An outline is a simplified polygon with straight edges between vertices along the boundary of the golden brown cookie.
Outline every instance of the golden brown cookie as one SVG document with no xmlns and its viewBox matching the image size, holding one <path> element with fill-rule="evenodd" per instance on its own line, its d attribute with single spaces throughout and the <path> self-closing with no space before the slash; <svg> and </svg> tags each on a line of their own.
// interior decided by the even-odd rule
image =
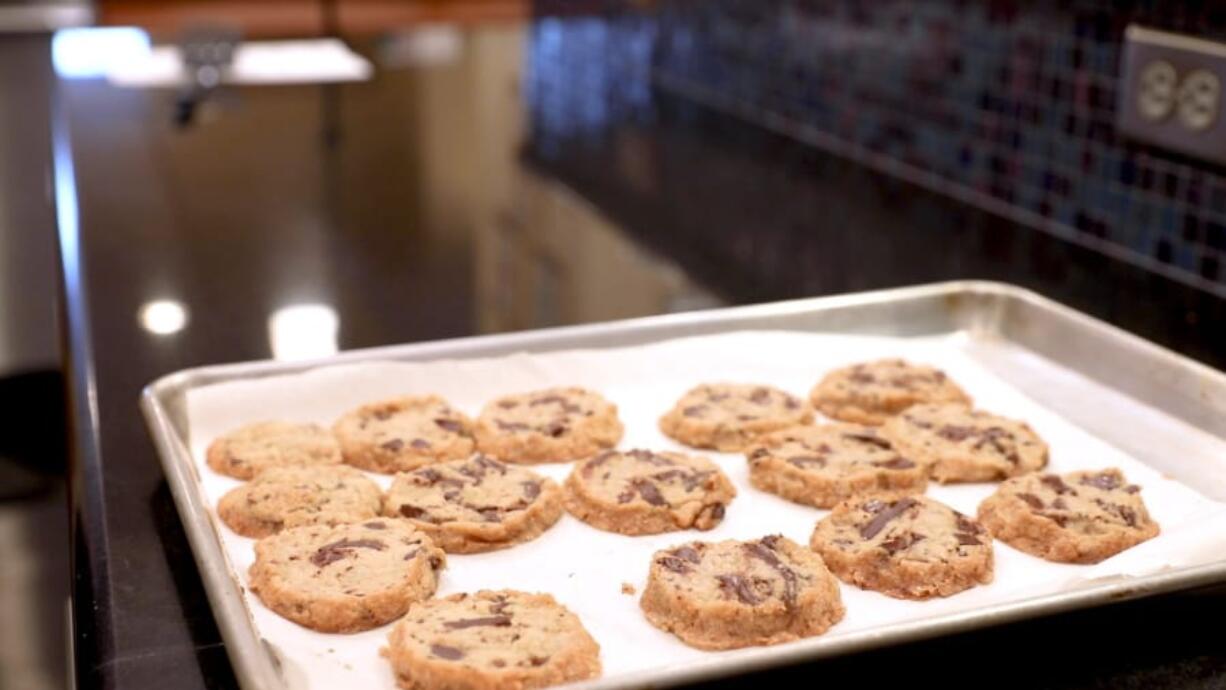
<svg viewBox="0 0 1226 690">
<path fill-rule="evenodd" d="M 735 488 L 716 464 L 704 458 L 669 452 L 655 453 L 644 450 L 606 451 L 575 466 L 565 483 L 564 501 L 568 512 L 591 525 L 603 530 L 631 535 L 640 535 L 694 528 L 708 531 L 718 525 L 724 517 L 726 507 L 736 494 Z"/>
<path fill-rule="evenodd" d="M 811 547 L 821 555 L 832 572 L 845 582 L 901 599 L 925 599 L 952 595 L 993 579 L 994 559 L 991 538 L 983 528 L 972 519 L 935 500 L 920 495 L 897 498 L 856 498 L 839 505 L 825 518 L 819 521 L 811 537 Z"/>
<path fill-rule="evenodd" d="M 933 367 L 912 364 L 901 359 L 884 359 L 844 367 L 830 372 L 811 390 L 810 399 L 816 409 L 832 419 L 868 425 L 880 425 L 890 417 L 916 404 L 952 402 L 970 404 L 971 398 L 941 371 Z"/>
<path fill-rule="evenodd" d="M 230 432 L 214 440 L 206 452 L 207 463 L 213 470 L 225 475 L 245 480 L 251 479 L 260 472 L 271 467 L 328 465 L 342 463 L 340 448 L 332 433 L 318 425 L 270 421 L 251 424 Z"/>
<path fill-rule="evenodd" d="M 601 671 L 600 648 L 575 615 L 547 594 L 531 594 L 509 590 L 483 591 L 472 594 L 459 594 L 414 604 L 402 621 L 395 626 L 382 653 L 391 664 L 399 686 L 405 690 L 526 690 L 599 677 Z"/>
<path fill-rule="evenodd" d="M 660 430 L 670 437 L 689 446 L 728 452 L 741 451 L 762 435 L 788 427 L 811 423 L 813 412 L 803 400 L 771 386 L 725 383 L 701 384 L 688 391 L 659 421 Z"/>
<path fill-rule="evenodd" d="M 605 449 L 614 447 L 621 439 L 623 431 L 616 406 L 595 392 L 583 388 L 572 387 L 549 389 L 502 397 L 492 401 L 484 407 L 477 421 L 476 434 L 478 448 L 483 452 L 505 462 L 524 463 L 541 463 L 569 461 L 586 457 Z"/>
<path fill-rule="evenodd" d="M 716 650 L 776 644 L 819 635 L 841 620 L 845 611 L 837 583 L 818 555 L 779 535 L 751 541 L 694 542 L 655 552 L 640 605 L 651 625 L 672 633 L 693 648 Z"/>
<path fill-rule="evenodd" d="M 446 562 L 444 552 L 433 545 L 429 538 L 405 521 L 382 518 L 364 522 L 332 526 L 311 526 L 290 528 L 260 540 L 255 547 L 256 559 L 249 572 L 250 588 L 270 610 L 298 624 L 321 632 L 348 633 L 379 627 L 402 616 L 411 603 L 430 597 L 436 589 L 439 571 Z"/>
<path fill-rule="evenodd" d="M 926 404 L 913 406 L 881 426 L 881 435 L 889 440 L 901 454 L 927 467 L 931 477 L 942 483 L 996 481 L 1042 469 L 1048 462 L 1048 446 L 1026 423 L 977 410 L 958 404 Z"/>
<path fill-rule="evenodd" d="M 407 519 L 448 553 L 475 553 L 501 549 L 536 538 L 555 523 L 562 514 L 561 491 L 556 483 L 525 468 L 504 464 L 478 454 L 469 459 L 438 464 L 397 475 L 386 496 L 384 509 L 386 514 Z"/>
<path fill-rule="evenodd" d="M 1150 516 L 1140 496 L 1140 486 L 1129 484 L 1120 470 L 1111 468 L 1099 471 L 1082 471 L 1061 475 L 1035 473 L 1007 480 L 979 506 L 979 519 L 996 538 L 1022 551 L 1053 562 L 1074 563 L 1096 563 L 1158 535 L 1160 527 Z"/>
<path fill-rule="evenodd" d="M 372 472 L 389 473 L 407 471 L 438 462 L 467 458 L 474 451 L 473 428 L 471 420 L 453 408 L 442 398 L 432 395 L 400 398 L 364 405 L 342 416 L 334 425 L 334 433 L 339 441 L 346 463 Z"/>
<path fill-rule="evenodd" d="M 342 465 L 277 467 L 265 470 L 249 482 L 226 493 L 218 503 L 218 516 L 235 532 L 245 537 L 259 538 L 274 534 L 284 528 L 308 525 L 334 525 L 349 522 L 357 522 L 378 517 L 382 508 L 382 493 L 379 487 L 358 470 Z"/>
<path fill-rule="evenodd" d="M 817 426 L 803 426 L 772 433 L 762 438 L 747 450 L 751 484 L 756 487 L 795 502 L 821 508 L 830 508 L 842 501 L 858 496 L 876 493 L 908 494 L 923 493 L 927 486 L 927 473 L 923 466 L 902 455 L 872 427 L 847 424 L 828 424 Z"/>
</svg>

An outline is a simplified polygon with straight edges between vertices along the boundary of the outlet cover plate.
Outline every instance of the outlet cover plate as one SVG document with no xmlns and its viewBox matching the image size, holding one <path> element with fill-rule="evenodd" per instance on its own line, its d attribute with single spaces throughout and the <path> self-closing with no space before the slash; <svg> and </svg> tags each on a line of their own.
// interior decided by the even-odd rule
<svg viewBox="0 0 1226 690">
<path fill-rule="evenodd" d="M 1118 92 L 1116 122 L 1119 133 L 1132 139 L 1217 163 L 1226 164 L 1226 110 L 1223 106 L 1226 88 L 1226 44 L 1130 25 L 1125 32 L 1125 46 Z M 1173 88 L 1167 76 L 1172 68 L 1174 79 Z M 1169 108 L 1160 106 L 1169 97 Z"/>
</svg>

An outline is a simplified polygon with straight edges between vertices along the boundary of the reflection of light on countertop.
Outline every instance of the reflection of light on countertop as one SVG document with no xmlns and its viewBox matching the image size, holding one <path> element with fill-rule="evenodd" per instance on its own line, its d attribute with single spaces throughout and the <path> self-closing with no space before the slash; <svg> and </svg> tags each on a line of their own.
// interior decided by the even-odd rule
<svg viewBox="0 0 1226 690">
<path fill-rule="evenodd" d="M 262 41 L 245 41 L 236 46 L 232 64 L 226 65 L 211 75 L 217 82 L 231 84 L 277 84 L 322 83 L 360 81 L 370 79 L 373 72 L 370 62 L 350 49 L 343 41 L 333 38 L 317 39 Z M 127 60 L 104 72 L 108 81 L 116 86 L 135 87 L 178 87 L 184 83 L 186 73 L 182 50 L 178 46 L 164 45 L 150 48 L 142 60 Z"/>
<path fill-rule="evenodd" d="M 133 64 L 138 64 L 147 59 L 151 50 L 149 37 L 143 30 L 129 27 L 97 27 L 64 29 L 56 32 L 51 41 L 52 62 L 57 75 L 63 78 L 92 78 L 103 77 L 113 70 L 123 69 Z"/>
<path fill-rule="evenodd" d="M 148 302 L 141 307 L 138 314 L 140 323 L 145 330 L 157 335 L 169 335 L 180 331 L 186 326 L 188 319 L 188 313 L 186 308 L 182 303 L 171 300 L 157 300 Z"/>
<path fill-rule="evenodd" d="M 339 322 L 338 316 L 332 307 L 322 304 L 298 304 L 277 309 L 269 319 L 269 339 L 274 358 L 284 360 L 296 360 L 323 357 L 336 353 L 338 349 L 337 337 Z"/>
</svg>

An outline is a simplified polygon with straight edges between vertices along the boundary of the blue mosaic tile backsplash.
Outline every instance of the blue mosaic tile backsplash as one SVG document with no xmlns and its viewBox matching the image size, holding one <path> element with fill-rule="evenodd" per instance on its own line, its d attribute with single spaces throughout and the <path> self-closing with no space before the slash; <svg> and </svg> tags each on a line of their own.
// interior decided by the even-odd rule
<svg viewBox="0 0 1226 690">
<path fill-rule="evenodd" d="M 1020 222 L 1220 293 L 1226 284 L 1226 169 L 1122 139 L 1114 126 L 1122 36 L 1129 22 L 1226 41 L 1226 3 L 1163 1 L 1010 2 L 1001 0 L 786 0 L 678 0 L 632 9 L 606 9 L 600 19 L 576 17 L 541 20 L 534 31 L 530 59 L 554 69 L 528 70 L 535 126 L 546 142 L 565 133 L 552 128 L 593 127 L 609 119 L 648 117 L 652 87 L 690 98 Z M 533 74 L 583 82 L 583 88 L 551 88 Z M 570 66 L 559 74 L 559 60 Z"/>
</svg>

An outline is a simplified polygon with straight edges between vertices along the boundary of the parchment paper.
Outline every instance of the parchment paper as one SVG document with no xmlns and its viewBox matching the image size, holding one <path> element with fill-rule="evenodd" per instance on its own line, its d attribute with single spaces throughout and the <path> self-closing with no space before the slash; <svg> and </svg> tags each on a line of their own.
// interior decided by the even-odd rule
<svg viewBox="0 0 1226 690">
<path fill-rule="evenodd" d="M 187 402 L 190 442 L 206 504 L 211 505 L 238 482 L 212 472 L 204 462 L 204 450 L 214 437 L 244 423 L 273 418 L 329 424 L 345 411 L 366 402 L 399 395 L 438 393 L 475 418 L 484 402 L 499 395 L 558 385 L 590 386 L 617 404 L 627 431 L 620 448 L 685 449 L 658 432 L 656 421 L 686 389 L 703 382 L 730 381 L 772 384 L 802 397 L 829 368 L 878 357 L 897 356 L 941 367 L 973 396 L 979 408 L 1026 420 L 1052 447 L 1050 472 L 1117 466 L 1144 489 L 1141 495 L 1163 531 L 1159 537 L 1094 566 L 1051 564 L 995 542 L 995 582 L 943 599 L 910 603 L 842 584 L 847 617 L 826 634 L 829 639 L 855 631 L 1063 591 L 1096 579 L 1147 574 L 1170 568 L 1210 562 L 1226 551 L 1226 507 L 1159 473 L 1042 408 L 979 366 L 962 350 L 958 336 L 914 339 L 844 336 L 772 331 L 694 337 L 635 347 L 421 363 L 378 363 L 324 367 L 301 374 L 214 385 L 189 392 Z M 438 595 L 498 587 L 548 592 L 576 612 L 601 646 L 605 678 L 744 653 L 697 651 L 649 625 L 639 611 L 637 597 L 620 593 L 624 582 L 641 592 L 653 551 L 688 540 L 748 539 L 778 532 L 804 545 L 823 511 L 797 505 L 750 487 L 743 455 L 704 453 L 720 464 L 739 490 L 721 526 L 707 533 L 692 531 L 644 537 L 626 537 L 596 530 L 568 515 L 536 541 L 490 554 L 450 556 Z M 394 688 L 391 670 L 378 653 L 391 626 L 355 635 L 331 635 L 309 631 L 270 612 L 245 588 L 255 542 L 230 532 L 212 513 L 235 577 L 243 587 L 257 632 L 277 650 L 295 688 Z M 996 485 L 932 486 L 929 495 L 970 515 Z M 571 465 L 537 465 L 536 470 L 562 482 Z M 385 488 L 390 477 L 369 475 Z"/>
</svg>

